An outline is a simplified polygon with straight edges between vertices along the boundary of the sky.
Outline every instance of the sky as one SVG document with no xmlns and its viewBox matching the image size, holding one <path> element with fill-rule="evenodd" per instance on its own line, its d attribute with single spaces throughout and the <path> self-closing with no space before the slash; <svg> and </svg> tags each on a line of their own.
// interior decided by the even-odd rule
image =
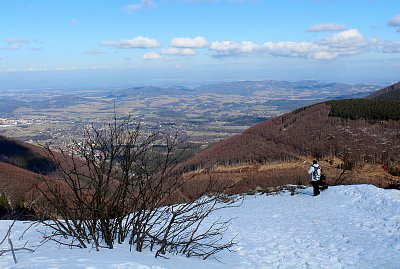
<svg viewBox="0 0 400 269">
<path fill-rule="evenodd" d="M 310 79 L 336 81 L 382 83 L 399 81 L 400 67 L 400 0 L 245 0 L 115 0 L 111 1 L 73 0 L 5 0 L 1 2 L 0 17 L 0 88 L 121 86 L 143 84 L 182 83 L 233 80 L 259 80 L 266 79 L 297 80 Z"/>
</svg>

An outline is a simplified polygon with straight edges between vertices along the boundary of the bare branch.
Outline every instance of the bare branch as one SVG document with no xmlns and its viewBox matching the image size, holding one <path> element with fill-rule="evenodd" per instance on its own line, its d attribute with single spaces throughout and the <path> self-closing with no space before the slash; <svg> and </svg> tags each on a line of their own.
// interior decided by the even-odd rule
<svg viewBox="0 0 400 269">
<path fill-rule="evenodd" d="M 227 187 L 211 178 L 196 189 L 190 198 L 185 192 L 192 187 L 191 177 L 184 177 L 176 166 L 182 159 L 187 148 L 183 139 L 176 133 L 172 135 L 162 134 L 158 131 L 149 134 L 142 131 L 140 124 L 133 125 L 130 118 L 120 121 L 115 114 L 113 119 L 110 123 L 100 127 L 91 125 L 84 130 L 82 141 L 75 141 L 72 155 L 61 150 L 57 153 L 47 146 L 48 155 L 58 164 L 58 175 L 41 178 L 42 185 L 37 187 L 44 203 L 42 215 L 47 217 L 41 221 L 50 232 L 44 233 L 44 238 L 72 247 L 86 248 L 91 246 L 97 250 L 104 247 L 113 248 L 114 244 L 128 241 L 132 249 L 139 251 L 149 247 L 158 257 L 170 253 L 207 258 L 224 249 L 230 248 L 234 243 L 231 239 L 224 243 L 223 235 L 231 220 L 210 222 L 206 221 L 215 211 L 236 205 L 233 200 L 222 193 Z"/>
</svg>

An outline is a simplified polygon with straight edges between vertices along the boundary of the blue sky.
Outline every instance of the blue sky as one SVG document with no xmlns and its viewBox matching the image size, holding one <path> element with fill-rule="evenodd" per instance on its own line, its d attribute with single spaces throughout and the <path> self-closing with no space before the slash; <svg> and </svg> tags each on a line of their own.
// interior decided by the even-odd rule
<svg viewBox="0 0 400 269">
<path fill-rule="evenodd" d="M 383 82 L 398 81 L 400 72 L 400 4 L 398 0 L 281 0 L 277 1 L 249 0 L 146 0 L 132 1 L 52 0 L 32 1 L 15 0 L 2 2 L 0 12 L 0 87 L 22 87 L 103 86 L 153 83 L 227 80 L 244 79 L 285 79 L 290 80 L 313 79 L 354 82 Z"/>
</svg>

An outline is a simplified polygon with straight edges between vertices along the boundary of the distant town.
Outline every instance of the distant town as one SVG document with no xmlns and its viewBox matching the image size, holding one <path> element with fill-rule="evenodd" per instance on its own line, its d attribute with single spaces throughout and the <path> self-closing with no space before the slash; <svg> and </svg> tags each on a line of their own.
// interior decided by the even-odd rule
<svg viewBox="0 0 400 269">
<path fill-rule="evenodd" d="M 362 97 L 378 89 L 379 86 L 361 84 L 357 85 L 334 83 L 328 84 L 316 81 L 285 82 L 281 81 L 239 81 L 200 86 L 190 89 L 179 87 L 135 87 L 125 89 L 75 92 L 71 93 L 34 91 L 18 92 L 8 91 L 0 92 L 0 134 L 31 143 L 42 143 L 51 142 L 59 146 L 68 148 L 72 140 L 81 137 L 83 128 L 88 124 L 101 125 L 109 122 L 116 116 L 121 119 L 130 116 L 135 123 L 140 123 L 144 132 L 158 131 L 168 133 L 175 132 L 184 137 L 188 137 L 190 142 L 202 147 L 239 133 L 252 126 L 268 119 L 306 105 L 331 99 L 337 99 L 353 97 Z"/>
</svg>

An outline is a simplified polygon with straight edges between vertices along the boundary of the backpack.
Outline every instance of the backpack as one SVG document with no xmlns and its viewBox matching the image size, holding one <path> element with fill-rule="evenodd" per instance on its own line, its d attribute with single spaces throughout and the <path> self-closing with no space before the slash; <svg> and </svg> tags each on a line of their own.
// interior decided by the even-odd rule
<svg viewBox="0 0 400 269">
<path fill-rule="evenodd" d="M 317 180 L 319 180 L 321 176 L 321 169 L 319 165 L 318 167 L 312 166 L 314 167 L 314 171 L 312 173 L 313 178 Z"/>
</svg>

